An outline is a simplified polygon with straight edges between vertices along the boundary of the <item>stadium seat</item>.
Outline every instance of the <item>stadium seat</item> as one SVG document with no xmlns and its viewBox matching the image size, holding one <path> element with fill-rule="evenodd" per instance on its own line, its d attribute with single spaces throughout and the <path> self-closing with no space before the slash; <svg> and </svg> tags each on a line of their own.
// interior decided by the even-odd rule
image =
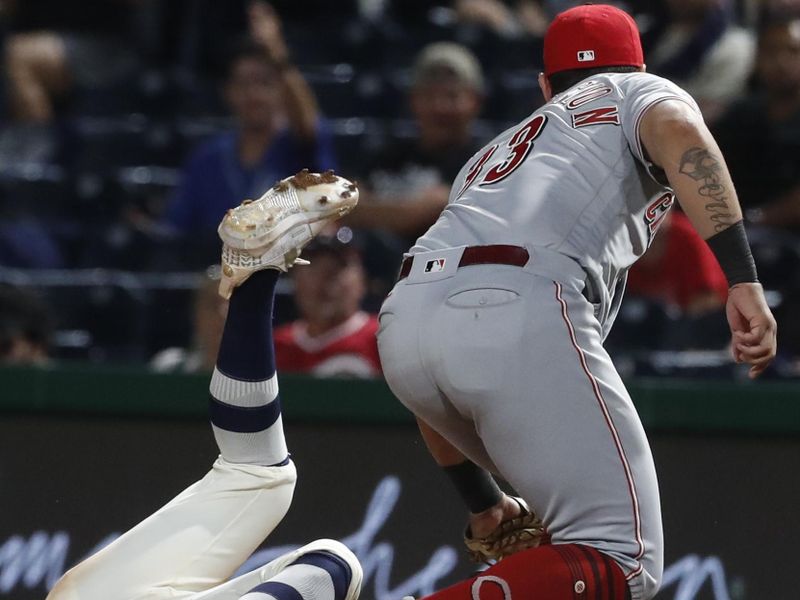
<svg viewBox="0 0 800 600">
<path fill-rule="evenodd" d="M 800 272 L 797 267 L 800 263 L 800 238 L 793 234 L 786 231 L 768 228 L 748 227 L 748 234 L 754 258 L 756 262 L 760 279 L 765 288 L 786 291 L 795 291 L 800 290 Z"/>
<path fill-rule="evenodd" d="M 303 75 L 314 91 L 323 114 L 328 117 L 342 117 L 353 116 L 354 110 L 358 105 L 355 81 L 355 70 L 352 65 L 344 63 L 339 64 L 325 65 L 303 68 Z"/>
<path fill-rule="evenodd" d="M 140 361 L 144 359 L 144 310 L 148 299 L 146 291 L 137 286 L 133 279 L 127 284 L 120 278 L 115 282 L 103 281 L 101 276 L 97 276 L 93 282 L 85 281 L 72 283 L 65 279 L 38 286 L 51 306 L 57 307 L 57 330 L 71 332 L 74 340 L 78 333 L 86 342 L 86 358 L 95 361 Z"/>
</svg>

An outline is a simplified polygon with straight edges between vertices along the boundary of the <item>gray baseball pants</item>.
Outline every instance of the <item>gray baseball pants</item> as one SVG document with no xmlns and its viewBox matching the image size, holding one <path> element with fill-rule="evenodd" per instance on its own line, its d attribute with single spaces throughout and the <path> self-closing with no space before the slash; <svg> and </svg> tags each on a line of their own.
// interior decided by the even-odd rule
<svg viewBox="0 0 800 600">
<path fill-rule="evenodd" d="M 546 249 L 530 248 L 531 258 L 525 267 L 494 265 L 457 266 L 463 247 L 416 255 L 409 276 L 399 281 L 381 308 L 378 341 L 383 370 L 390 387 L 402 403 L 456 446 L 471 460 L 507 480 L 541 517 L 554 544 L 576 543 L 591 546 L 615 559 L 626 574 L 633 600 L 647 600 L 656 594 L 663 569 L 663 541 L 659 497 L 653 460 L 641 422 L 622 381 L 602 345 L 601 326 L 594 315 L 594 306 L 582 295 L 585 273 L 573 259 Z"/>
</svg>

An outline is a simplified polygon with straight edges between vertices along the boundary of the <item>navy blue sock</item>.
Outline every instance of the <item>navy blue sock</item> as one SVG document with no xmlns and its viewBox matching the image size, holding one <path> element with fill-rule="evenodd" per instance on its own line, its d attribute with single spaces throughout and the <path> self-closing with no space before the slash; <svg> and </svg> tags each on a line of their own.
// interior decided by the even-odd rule
<svg viewBox="0 0 800 600">
<path fill-rule="evenodd" d="M 217 367 L 212 377 L 210 388 L 210 417 L 216 440 L 223 458 L 230 462 L 271 466 L 282 465 L 288 463 L 288 453 L 283 432 L 274 353 L 272 326 L 272 316 L 275 288 L 280 272 L 274 269 L 267 269 L 255 273 L 233 292 L 217 360 Z"/>
<path fill-rule="evenodd" d="M 275 374 L 275 364 L 272 331 L 273 308 L 275 288 L 280 272 L 275 269 L 266 269 L 255 273 L 239 287 L 235 289 L 231 298 L 226 322 L 217 360 L 217 368 L 227 376 L 244 381 L 259 381 L 268 379 Z"/>
</svg>

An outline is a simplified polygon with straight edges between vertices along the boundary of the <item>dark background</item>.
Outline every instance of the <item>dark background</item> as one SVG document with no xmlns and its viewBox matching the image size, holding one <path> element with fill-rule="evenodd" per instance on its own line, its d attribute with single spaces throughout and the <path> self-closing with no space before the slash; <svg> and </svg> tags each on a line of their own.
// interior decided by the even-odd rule
<svg viewBox="0 0 800 600">
<path fill-rule="evenodd" d="M 108 535 L 131 527 L 205 473 L 217 453 L 211 433 L 201 421 L 20 416 L 5 415 L 0 425 L 0 596 L 21 600 L 42 599 L 46 594 L 46 581 L 58 575 L 58 554 L 48 561 L 37 560 L 57 546 L 57 532 L 67 532 L 70 538 L 65 567 L 77 562 Z M 657 432 L 650 434 L 660 478 L 666 540 L 667 581 L 659 598 L 726 598 L 713 590 L 712 575 L 704 576 L 705 558 L 718 556 L 725 574 L 717 583 L 726 585 L 730 599 L 796 600 L 795 573 L 798 561 L 794 543 L 800 530 L 800 482 L 800 439 L 787 437 L 709 436 Z M 367 572 L 362 599 L 395 600 L 413 591 L 400 585 L 427 566 L 436 551 L 448 545 L 457 553 L 459 564 L 437 582 L 437 588 L 470 574 L 471 568 L 461 551 L 460 538 L 465 516 L 463 508 L 426 453 L 412 426 L 324 426 L 289 424 L 286 433 L 300 474 L 294 502 L 286 518 L 264 546 L 300 545 L 318 537 L 345 538 L 359 530 L 377 486 L 391 499 L 395 476 L 401 487 L 396 505 L 369 545 L 358 552 Z M 678 560 L 685 566 L 696 555 L 695 568 L 676 579 Z M 37 531 L 49 534 L 49 551 L 36 547 Z M 376 568 L 388 579 L 376 584 Z M 26 552 L 20 552 L 19 542 L 27 542 Z M 44 561 L 52 568 L 40 569 Z"/>
</svg>

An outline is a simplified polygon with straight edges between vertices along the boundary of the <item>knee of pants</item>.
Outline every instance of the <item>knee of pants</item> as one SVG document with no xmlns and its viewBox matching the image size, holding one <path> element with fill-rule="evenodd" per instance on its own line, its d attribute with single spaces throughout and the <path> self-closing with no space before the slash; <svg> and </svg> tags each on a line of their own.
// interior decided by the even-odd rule
<svg viewBox="0 0 800 600">
<path fill-rule="evenodd" d="M 659 561 L 658 564 L 651 564 L 646 566 L 642 574 L 643 584 L 643 600 L 648 600 L 654 597 L 661 587 L 663 575 L 663 561 Z"/>
<path fill-rule="evenodd" d="M 212 487 L 218 491 L 223 490 L 234 490 L 238 492 L 268 490 L 269 494 L 263 496 L 269 505 L 269 511 L 280 521 L 288 511 L 292 501 L 297 479 L 297 472 L 293 460 L 282 466 L 264 466 L 229 462 L 220 456 L 215 463 L 209 476 L 213 478 Z"/>
<path fill-rule="evenodd" d="M 641 572 L 629 581 L 629 585 L 635 597 L 644 600 L 649 600 L 655 597 L 661 586 L 663 575 L 663 559 L 660 550 L 656 553 L 646 553 L 640 560 Z M 630 565 L 621 565 L 625 572 L 630 571 Z"/>
</svg>

